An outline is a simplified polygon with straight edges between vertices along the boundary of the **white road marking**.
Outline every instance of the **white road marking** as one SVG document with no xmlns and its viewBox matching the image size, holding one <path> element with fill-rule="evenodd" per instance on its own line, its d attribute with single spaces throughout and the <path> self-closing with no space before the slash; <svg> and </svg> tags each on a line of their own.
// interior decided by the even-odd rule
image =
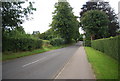
<svg viewBox="0 0 120 81">
<path fill-rule="evenodd" d="M 58 78 L 60 75 L 64 70 L 69 63 L 70 65 L 70 61 L 71 57 L 68 62 L 65 64 L 61 70 L 54 79 L 58 79 Z"/>
<path fill-rule="evenodd" d="M 22 66 L 23 67 L 30 65 L 37 62 L 42 60 L 46 58 L 47 57 L 43 57 L 42 59 L 37 60 L 30 63 L 28 63 Z"/>
</svg>

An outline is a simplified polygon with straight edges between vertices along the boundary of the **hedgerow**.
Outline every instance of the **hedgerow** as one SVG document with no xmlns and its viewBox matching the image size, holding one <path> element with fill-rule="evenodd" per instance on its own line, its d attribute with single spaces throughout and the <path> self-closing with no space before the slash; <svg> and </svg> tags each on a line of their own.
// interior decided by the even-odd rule
<svg viewBox="0 0 120 81">
<path fill-rule="evenodd" d="M 42 47 L 42 40 L 38 39 L 28 38 L 3 38 L 2 41 L 2 49 L 3 53 L 5 51 L 11 51 L 15 52 L 20 51 L 26 51 L 40 48 Z"/>
<path fill-rule="evenodd" d="M 92 47 L 91 46 L 91 40 L 83 40 L 85 41 L 84 44 L 86 46 Z"/>
<path fill-rule="evenodd" d="M 65 44 L 65 43 L 64 39 L 60 38 L 55 38 L 51 40 L 50 39 L 50 44 L 54 46 L 58 46 L 64 44 Z"/>
<path fill-rule="evenodd" d="M 118 43 L 120 40 L 120 36 L 117 36 L 115 37 L 103 39 L 95 40 L 91 42 L 91 45 L 93 48 L 105 53 L 106 54 L 107 54 L 112 57 L 116 59 L 118 59 L 118 54 L 120 53 L 119 50 L 119 43 Z"/>
</svg>

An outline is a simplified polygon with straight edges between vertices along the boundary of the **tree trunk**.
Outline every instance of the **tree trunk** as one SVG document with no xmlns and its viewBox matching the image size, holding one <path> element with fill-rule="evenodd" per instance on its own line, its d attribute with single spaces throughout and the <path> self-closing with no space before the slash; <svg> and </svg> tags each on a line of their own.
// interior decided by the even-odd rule
<svg viewBox="0 0 120 81">
<path fill-rule="evenodd" d="M 95 39 L 95 35 L 93 33 L 91 36 L 91 40 L 94 40 Z"/>
</svg>

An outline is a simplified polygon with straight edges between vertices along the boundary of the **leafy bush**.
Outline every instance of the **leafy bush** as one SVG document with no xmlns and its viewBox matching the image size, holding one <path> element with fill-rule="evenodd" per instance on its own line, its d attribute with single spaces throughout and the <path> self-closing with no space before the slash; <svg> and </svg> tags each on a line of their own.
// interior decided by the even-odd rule
<svg viewBox="0 0 120 81">
<path fill-rule="evenodd" d="M 114 57 L 112 58 L 118 59 L 119 50 L 118 52 L 118 50 L 119 46 L 118 48 L 119 44 L 118 41 L 120 41 L 120 36 L 115 36 L 117 37 L 103 39 L 96 40 L 92 41 L 91 46 L 92 44 L 92 47 L 100 51 L 106 53 L 104 54 L 109 54 L 107 55 Z"/>
<path fill-rule="evenodd" d="M 65 43 L 64 39 L 60 38 L 55 38 L 51 40 L 50 39 L 50 44 L 54 46 L 58 46 L 64 44 Z"/>
<path fill-rule="evenodd" d="M 42 47 L 42 40 L 30 38 L 3 38 L 3 40 L 2 38 L 3 44 L 2 48 L 3 52 L 6 51 L 15 51 L 13 52 L 20 51 L 25 51 L 30 50 L 37 49 Z"/>
<path fill-rule="evenodd" d="M 85 46 L 87 46 L 91 47 L 91 40 L 85 40 L 85 43 L 83 42 Z"/>
<path fill-rule="evenodd" d="M 70 44 L 78 42 L 74 39 L 72 39 L 70 43 Z"/>
<path fill-rule="evenodd" d="M 78 39 L 79 41 L 83 41 L 83 38 L 81 34 Z"/>
<path fill-rule="evenodd" d="M 43 47 L 48 47 L 48 48 L 53 46 L 51 45 L 49 40 L 43 40 Z"/>
</svg>

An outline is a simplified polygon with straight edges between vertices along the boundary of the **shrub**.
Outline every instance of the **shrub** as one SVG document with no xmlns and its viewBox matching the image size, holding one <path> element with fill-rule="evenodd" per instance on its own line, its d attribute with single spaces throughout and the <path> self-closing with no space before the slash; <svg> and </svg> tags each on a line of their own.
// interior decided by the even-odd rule
<svg viewBox="0 0 120 81">
<path fill-rule="evenodd" d="M 120 41 L 120 36 L 115 36 L 117 37 L 103 39 L 96 40 L 92 41 L 91 46 L 92 44 L 92 47 L 100 51 L 105 53 L 106 54 L 107 54 L 112 57 L 116 59 L 118 59 L 118 55 L 119 53 L 118 48 L 119 44 L 118 41 Z"/>
<path fill-rule="evenodd" d="M 92 47 L 91 46 L 91 40 L 85 40 L 85 43 L 83 40 L 83 44 L 86 46 Z"/>
<path fill-rule="evenodd" d="M 68 44 L 72 44 L 78 42 L 74 39 L 73 39 L 69 42 L 71 43 L 65 43 Z"/>
<path fill-rule="evenodd" d="M 51 40 L 50 39 L 50 44 L 54 46 L 58 46 L 64 44 L 65 43 L 64 39 L 60 38 L 55 38 Z"/>
<path fill-rule="evenodd" d="M 49 40 L 43 40 L 43 47 L 46 47 L 49 48 L 53 46 L 51 45 Z"/>
<path fill-rule="evenodd" d="M 30 38 L 3 38 L 2 40 L 3 44 L 2 49 L 3 53 L 5 51 L 12 51 L 16 52 L 17 51 L 25 51 L 30 50 L 37 49 L 42 47 L 42 40 Z"/>
</svg>

